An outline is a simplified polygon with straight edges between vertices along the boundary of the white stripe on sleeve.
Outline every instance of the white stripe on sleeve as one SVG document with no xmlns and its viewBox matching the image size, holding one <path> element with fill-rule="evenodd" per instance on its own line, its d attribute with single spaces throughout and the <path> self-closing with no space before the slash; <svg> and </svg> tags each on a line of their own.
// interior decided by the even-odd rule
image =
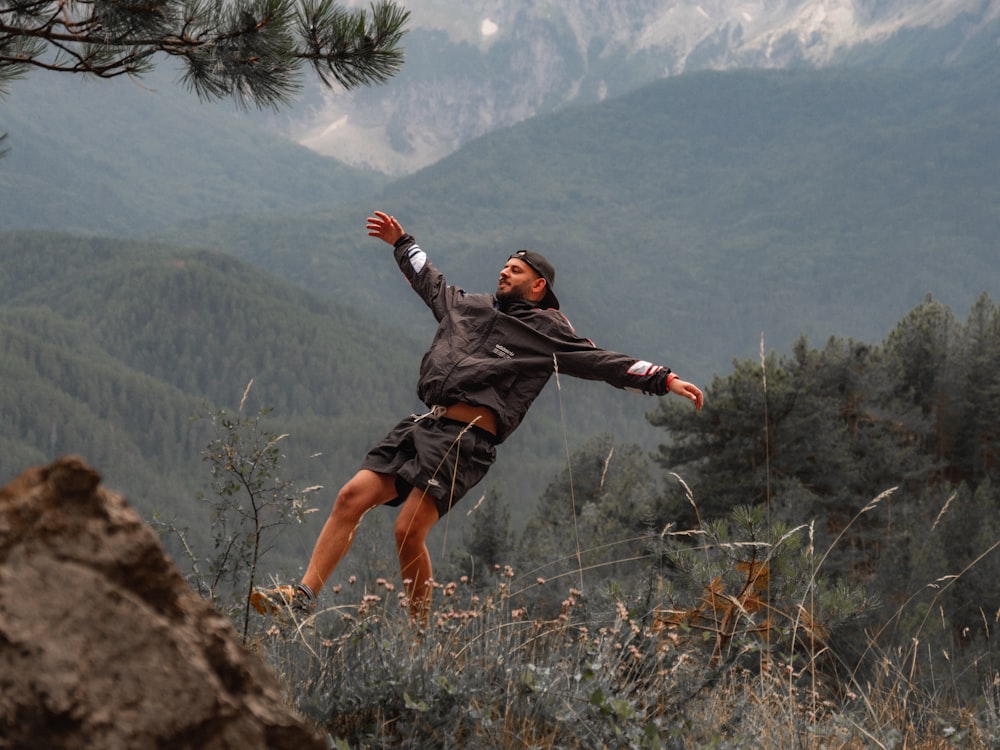
<svg viewBox="0 0 1000 750">
<path fill-rule="evenodd" d="M 427 257 L 426 255 L 418 245 L 414 244 L 408 252 L 408 258 L 412 268 L 415 273 L 420 273 L 426 263 Z"/>
</svg>

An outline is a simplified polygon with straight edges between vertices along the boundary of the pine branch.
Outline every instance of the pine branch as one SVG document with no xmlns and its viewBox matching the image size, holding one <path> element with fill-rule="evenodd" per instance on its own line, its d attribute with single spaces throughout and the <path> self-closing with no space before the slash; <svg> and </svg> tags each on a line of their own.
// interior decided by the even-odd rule
<svg viewBox="0 0 1000 750">
<path fill-rule="evenodd" d="M 302 86 L 302 67 L 309 62 L 324 85 L 350 88 L 386 82 L 403 64 L 401 43 L 409 13 L 388 0 L 373 3 L 369 10 L 346 11 L 331 0 L 80 0 L 70 3 L 57 0 L 0 0 L 0 92 L 4 85 L 33 68 L 111 78 L 122 75 L 140 76 L 151 68 L 156 54 L 183 58 L 188 66 L 183 81 L 203 99 L 233 98 L 240 106 L 274 107 L 289 101 Z"/>
</svg>

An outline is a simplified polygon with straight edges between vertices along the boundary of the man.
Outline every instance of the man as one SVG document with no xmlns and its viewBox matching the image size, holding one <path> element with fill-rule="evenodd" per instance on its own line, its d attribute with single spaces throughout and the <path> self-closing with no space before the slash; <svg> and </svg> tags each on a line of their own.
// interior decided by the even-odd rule
<svg viewBox="0 0 1000 750">
<path fill-rule="evenodd" d="M 418 396 L 432 411 L 402 420 L 366 457 L 359 472 L 342 487 L 317 542 L 300 585 L 255 592 L 251 601 L 260 612 L 274 612 L 289 603 L 306 611 L 350 546 L 363 514 L 379 505 L 401 505 L 395 528 L 396 548 L 412 617 L 420 620 L 429 614 L 433 570 L 425 541 L 432 526 L 484 476 L 495 459 L 495 448 L 515 430 L 557 366 L 561 374 L 602 381 L 618 387 L 654 395 L 670 392 L 691 400 L 697 410 L 703 406 L 703 392 L 664 367 L 594 347 L 593 342 L 576 336 L 567 319 L 560 312 L 554 289 L 555 270 L 541 254 L 523 249 L 511 256 L 501 270 L 495 294 L 469 294 L 447 283 L 416 242 L 393 217 L 377 210 L 367 221 L 368 234 L 394 246 L 395 259 L 407 279 L 439 321 L 436 335 L 420 366 Z"/>
</svg>

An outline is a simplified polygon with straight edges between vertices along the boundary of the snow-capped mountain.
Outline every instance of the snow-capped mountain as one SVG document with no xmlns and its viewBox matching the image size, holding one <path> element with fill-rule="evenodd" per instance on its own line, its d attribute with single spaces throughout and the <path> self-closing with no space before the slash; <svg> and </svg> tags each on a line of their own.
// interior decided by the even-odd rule
<svg viewBox="0 0 1000 750">
<path fill-rule="evenodd" d="M 844 64 L 918 67 L 957 64 L 997 54 L 1000 35 L 1000 0 L 609 0 L 423 0 L 407 4 L 411 13 L 404 71 L 384 86 L 350 93 L 311 89 L 288 128 L 297 141 L 353 165 L 374 167 L 389 174 L 405 174 L 434 162 L 474 137 L 565 105 L 617 95 L 658 78 L 706 68 L 821 66 Z M 347 0 L 346 5 L 367 5 L 367 0 Z"/>
</svg>

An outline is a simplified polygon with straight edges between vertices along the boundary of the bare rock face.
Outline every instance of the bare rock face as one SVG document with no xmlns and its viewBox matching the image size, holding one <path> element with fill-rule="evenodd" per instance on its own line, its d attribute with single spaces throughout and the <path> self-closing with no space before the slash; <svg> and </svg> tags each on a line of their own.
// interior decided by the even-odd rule
<svg viewBox="0 0 1000 750">
<path fill-rule="evenodd" d="M 189 588 L 164 551 L 158 538 L 121 496 L 100 487 L 100 475 L 77 457 L 65 457 L 48 466 L 29 469 L 0 491 L 0 748 L 98 748 L 102 750 L 263 748 L 296 750 L 326 747 L 283 703 L 276 680 L 264 665 L 240 646 L 231 624 Z"/>
</svg>

